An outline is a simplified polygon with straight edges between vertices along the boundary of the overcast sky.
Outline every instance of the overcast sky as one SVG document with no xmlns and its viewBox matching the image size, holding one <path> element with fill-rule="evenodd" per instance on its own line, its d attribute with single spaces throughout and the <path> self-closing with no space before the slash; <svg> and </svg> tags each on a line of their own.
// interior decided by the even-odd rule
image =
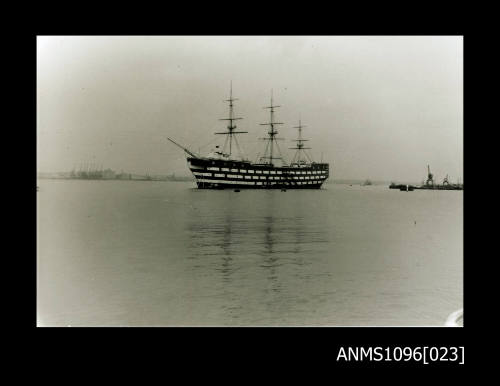
<svg viewBox="0 0 500 386">
<path fill-rule="evenodd" d="M 213 136 L 214 132 L 224 130 L 225 122 L 218 120 L 227 116 L 227 100 L 232 79 L 236 115 L 245 119 L 237 122 L 239 129 L 250 132 L 238 137 L 247 156 L 252 160 L 266 145 L 257 139 L 264 136 L 267 128 L 258 124 L 268 121 L 267 111 L 261 108 L 269 104 L 270 90 L 274 90 L 274 102 L 282 106 L 277 112 L 276 119 L 285 124 L 278 126 L 282 152 L 291 160 L 293 143 L 299 116 L 306 127 L 302 135 L 310 140 L 314 160 L 330 162 L 333 178 L 370 178 L 375 180 L 420 181 L 425 178 L 427 163 L 440 181 L 448 173 L 452 181 L 463 177 L 463 41 L 461 37 L 248 37 L 244 36 L 168 37 L 76 37 L 40 36 L 37 41 L 37 130 L 39 171 L 68 171 L 86 162 L 135 173 L 190 175 L 183 152 L 167 141 L 167 136 L 197 151 L 207 152 L 217 143 L 223 144 L 224 136 Z"/>
</svg>

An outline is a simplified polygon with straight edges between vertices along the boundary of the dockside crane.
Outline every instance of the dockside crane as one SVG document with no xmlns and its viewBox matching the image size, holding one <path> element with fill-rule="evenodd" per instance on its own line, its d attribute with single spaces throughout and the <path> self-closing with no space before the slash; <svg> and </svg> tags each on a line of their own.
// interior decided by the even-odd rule
<svg viewBox="0 0 500 386">
<path fill-rule="evenodd" d="M 434 185 L 433 175 L 430 170 L 430 166 L 428 164 L 428 175 L 426 183 L 426 185 Z"/>
</svg>

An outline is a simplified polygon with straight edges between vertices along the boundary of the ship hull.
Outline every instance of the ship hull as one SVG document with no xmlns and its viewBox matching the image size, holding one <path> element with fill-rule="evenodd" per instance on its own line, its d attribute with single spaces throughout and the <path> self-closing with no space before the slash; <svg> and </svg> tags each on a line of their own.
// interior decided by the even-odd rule
<svg viewBox="0 0 500 386">
<path fill-rule="evenodd" d="M 314 163 L 298 167 L 285 166 L 281 167 L 251 163 L 242 161 L 198 158 L 190 157 L 188 160 L 189 167 L 195 178 L 198 189 L 320 189 L 325 180 L 329 177 L 329 165 L 325 163 Z"/>
</svg>

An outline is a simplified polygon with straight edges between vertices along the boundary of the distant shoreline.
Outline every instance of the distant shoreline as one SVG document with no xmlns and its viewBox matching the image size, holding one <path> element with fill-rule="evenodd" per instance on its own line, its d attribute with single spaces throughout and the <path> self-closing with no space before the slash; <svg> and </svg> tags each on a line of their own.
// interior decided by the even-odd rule
<svg viewBox="0 0 500 386">
<path fill-rule="evenodd" d="M 58 180 L 72 180 L 95 181 L 141 181 L 143 182 L 148 181 L 171 182 L 195 182 L 196 180 L 192 177 L 187 176 L 171 177 L 161 177 L 139 178 L 93 178 L 75 178 L 63 176 L 51 176 L 37 175 L 37 179 Z M 335 180 L 329 179 L 324 183 L 327 184 L 349 185 L 362 186 L 363 184 L 363 180 Z M 374 181 L 371 186 L 389 186 L 390 182 L 380 181 Z"/>
<path fill-rule="evenodd" d="M 37 179 L 46 179 L 69 180 L 107 181 L 153 181 L 176 182 L 196 182 L 195 178 L 191 176 L 151 176 L 147 177 L 140 175 L 135 175 L 131 174 L 131 178 L 76 178 L 65 175 L 58 175 L 58 173 L 42 173 L 37 175 Z M 334 184 L 345 185 L 362 186 L 366 180 L 348 179 L 332 179 L 330 178 L 325 181 L 325 184 Z M 373 180 L 371 182 L 371 186 L 389 186 L 392 181 L 381 181 Z M 406 182 L 402 184 L 415 185 L 417 183 Z"/>
<path fill-rule="evenodd" d="M 144 182 L 148 181 L 165 182 L 186 182 L 195 181 L 195 179 L 190 177 L 185 177 L 163 178 L 159 178 L 151 177 L 150 179 L 142 178 L 132 178 L 128 179 L 122 178 L 98 178 L 94 179 L 90 178 L 73 178 L 69 177 L 47 176 L 37 176 L 37 179 L 58 180 L 69 180 L 92 181 L 135 181 Z"/>
</svg>

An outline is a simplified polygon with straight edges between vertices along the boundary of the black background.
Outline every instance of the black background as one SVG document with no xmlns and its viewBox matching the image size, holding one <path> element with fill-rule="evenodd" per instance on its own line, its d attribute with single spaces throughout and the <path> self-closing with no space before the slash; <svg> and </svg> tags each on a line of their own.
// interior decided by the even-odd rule
<svg viewBox="0 0 500 386">
<path fill-rule="evenodd" d="M 240 383 L 265 370 L 274 375 L 258 378 L 260 383 L 290 376 L 297 379 L 302 375 L 308 384 L 320 373 L 326 374 L 327 383 L 340 382 L 330 369 L 338 367 L 430 367 L 463 368 L 480 358 L 479 344 L 485 343 L 471 337 L 477 313 L 478 302 L 474 301 L 473 267 L 477 249 L 471 257 L 468 242 L 464 242 L 464 305 L 467 309 L 463 328 L 428 327 L 424 328 L 403 327 L 239 328 L 36 328 L 36 35 L 225 35 L 464 35 L 464 112 L 464 118 L 474 115 L 474 101 L 465 97 L 466 74 L 470 66 L 469 57 L 475 57 L 474 38 L 464 32 L 463 18 L 456 8 L 439 9 L 419 3 L 404 9 L 394 6 L 366 8 L 361 2 L 348 11 L 333 3 L 328 6 L 321 4 L 307 8 L 297 3 L 280 4 L 234 3 L 217 8 L 212 4 L 203 6 L 196 3 L 187 3 L 175 6 L 167 3 L 160 8 L 138 9 L 126 2 L 114 8 L 87 4 L 74 7 L 46 5 L 42 14 L 35 9 L 17 37 L 19 43 L 8 53 L 9 63 L 20 76 L 7 77 L 15 80 L 15 92 L 11 100 L 14 110 L 6 112 L 16 123 L 6 131 L 19 135 L 15 140 L 3 142 L 15 155 L 9 155 L 10 169 L 22 162 L 23 177 L 21 187 L 8 194 L 20 200 L 9 227 L 18 238 L 6 241 L 20 267 L 10 275 L 14 280 L 14 296 L 8 296 L 14 303 L 13 317 L 6 319 L 8 327 L 24 327 L 15 338 L 14 358 L 29 358 L 45 366 L 43 372 L 46 376 L 74 369 L 68 383 L 101 369 L 118 377 L 131 375 L 141 368 L 140 379 L 146 380 L 153 372 L 161 383 L 174 383 L 171 371 L 181 371 L 182 384 L 199 375 L 208 383 L 208 378 L 218 374 L 216 380 Z M 465 366 L 449 362 L 425 365 L 412 362 L 335 362 L 340 346 L 402 346 L 465 346 Z M 474 131 L 468 127 L 469 119 L 464 119 L 464 156 L 470 169 L 464 166 L 465 174 L 474 168 L 472 155 Z M 477 223 L 478 212 L 464 210 L 464 223 Z M 472 180 L 464 199 L 465 207 L 475 201 Z M 469 240 L 478 228 L 465 226 L 464 237 Z M 242 369 L 236 377 L 230 376 L 230 371 Z"/>
</svg>

